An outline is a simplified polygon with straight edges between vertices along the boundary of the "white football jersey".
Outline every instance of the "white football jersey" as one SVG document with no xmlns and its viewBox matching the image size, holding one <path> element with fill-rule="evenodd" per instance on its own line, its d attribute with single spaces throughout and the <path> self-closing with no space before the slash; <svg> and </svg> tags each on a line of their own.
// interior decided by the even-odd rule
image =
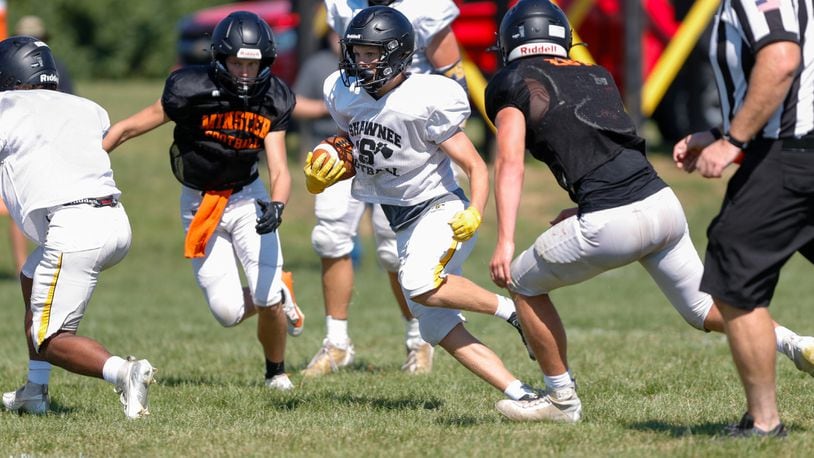
<svg viewBox="0 0 814 458">
<path fill-rule="evenodd" d="M 356 173 L 352 186 L 352 197 L 367 202 L 403 206 L 415 205 L 455 190 L 459 187 L 454 177 L 449 156 L 438 146 L 456 133 L 470 114 L 470 106 L 466 94 L 459 84 L 445 76 L 429 74 L 410 75 L 404 82 L 377 100 L 372 97 L 352 79 L 349 87 L 345 87 L 338 71 L 326 79 L 324 90 L 325 101 L 331 115 L 340 129 L 348 133 L 353 143 Z"/>
<path fill-rule="evenodd" d="M 102 107 L 87 99 L 51 90 L 13 90 L 0 93 L 0 191 L 12 217 L 27 236 L 36 242 L 43 243 L 48 224 L 45 218 L 48 208 L 80 199 L 121 195 L 114 182 L 108 154 L 102 147 L 102 138 L 110 126 L 108 114 Z"/>
<path fill-rule="evenodd" d="M 413 73 L 430 73 L 434 71 L 433 65 L 428 61 L 425 52 L 433 36 L 446 27 L 461 13 L 452 0 L 397 0 L 389 5 L 403 14 L 409 19 L 413 26 L 415 34 L 415 50 L 411 67 L 407 70 Z M 324 0 L 327 13 L 327 21 L 330 27 L 338 33 L 340 37 L 344 37 L 345 30 L 352 19 L 358 12 L 369 6 L 367 0 Z"/>
</svg>

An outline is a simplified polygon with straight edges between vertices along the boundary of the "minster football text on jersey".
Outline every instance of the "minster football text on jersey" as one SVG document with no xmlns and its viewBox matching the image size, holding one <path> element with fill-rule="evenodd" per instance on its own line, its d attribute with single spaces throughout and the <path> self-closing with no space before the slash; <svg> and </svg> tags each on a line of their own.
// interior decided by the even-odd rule
<svg viewBox="0 0 814 458">
<path fill-rule="evenodd" d="M 378 123 L 367 121 L 358 121 L 350 123 L 349 128 L 349 134 L 352 136 L 362 136 L 375 137 L 393 144 L 398 147 L 401 147 L 401 136 L 389 128 Z"/>
<path fill-rule="evenodd" d="M 247 132 L 259 138 L 265 138 L 271 127 L 271 119 L 256 113 L 245 111 L 230 111 L 228 112 L 207 114 L 202 117 L 201 125 L 204 130 L 238 130 Z"/>
</svg>

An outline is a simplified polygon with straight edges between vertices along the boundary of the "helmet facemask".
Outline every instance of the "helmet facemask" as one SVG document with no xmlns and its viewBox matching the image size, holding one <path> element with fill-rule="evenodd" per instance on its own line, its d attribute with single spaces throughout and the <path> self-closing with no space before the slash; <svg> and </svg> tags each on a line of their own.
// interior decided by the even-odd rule
<svg viewBox="0 0 814 458">
<path fill-rule="evenodd" d="M 356 77 L 358 85 L 362 87 L 370 94 L 374 94 L 391 80 L 404 71 L 410 61 L 412 54 L 406 55 L 397 55 L 403 48 L 399 40 L 390 40 L 384 43 L 376 42 L 365 42 L 361 40 L 352 40 L 344 39 L 340 41 L 342 58 L 339 64 L 339 69 L 341 70 L 342 80 L 346 87 L 350 85 L 350 77 Z M 352 49 L 357 45 L 373 46 L 380 50 L 380 56 L 375 63 L 358 64 Z"/>
<path fill-rule="evenodd" d="M 266 22 L 254 13 L 239 11 L 231 14 L 217 24 L 213 33 L 212 44 L 212 64 L 215 80 L 222 89 L 229 94 L 240 98 L 246 102 L 250 99 L 263 94 L 267 88 L 271 77 L 270 67 L 276 58 L 276 47 L 271 29 Z M 246 77 L 235 75 L 229 72 L 226 60 L 230 55 L 242 59 L 255 60 L 259 61 L 259 70 L 257 75 L 253 77 Z"/>
<path fill-rule="evenodd" d="M 375 98 L 380 89 L 406 70 L 411 63 L 415 45 L 415 36 L 411 22 L 398 10 L 384 6 L 371 6 L 361 11 L 351 20 L 340 43 L 341 47 L 341 57 L 339 65 L 342 80 L 346 87 L 350 87 L 350 78 L 355 76 L 358 85 L 362 87 Z M 379 59 L 374 63 L 361 65 L 357 63 L 354 51 L 354 46 L 367 46 L 379 48 Z"/>
<path fill-rule="evenodd" d="M 232 74 L 228 69 L 226 62 L 226 55 L 213 61 L 214 72 L 217 82 L 227 93 L 245 100 L 255 97 L 266 90 L 271 74 L 270 66 L 265 64 L 261 61 L 259 72 L 256 77 L 245 77 Z"/>
</svg>

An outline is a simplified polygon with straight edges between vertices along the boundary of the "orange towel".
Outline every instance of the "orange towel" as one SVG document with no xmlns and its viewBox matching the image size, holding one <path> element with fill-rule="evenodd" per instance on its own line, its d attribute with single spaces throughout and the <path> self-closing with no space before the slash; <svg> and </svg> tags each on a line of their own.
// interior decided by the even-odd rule
<svg viewBox="0 0 814 458">
<path fill-rule="evenodd" d="M 195 258 L 204 256 L 207 243 L 217 227 L 220 221 L 231 194 L 232 190 L 224 191 L 206 191 L 199 207 L 190 225 L 185 238 L 184 254 L 186 258 Z"/>
</svg>

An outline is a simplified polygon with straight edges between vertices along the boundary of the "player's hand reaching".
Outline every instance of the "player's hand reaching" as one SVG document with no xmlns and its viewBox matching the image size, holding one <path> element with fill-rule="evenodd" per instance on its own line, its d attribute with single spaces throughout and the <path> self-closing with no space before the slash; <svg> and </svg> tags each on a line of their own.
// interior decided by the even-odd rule
<svg viewBox="0 0 814 458">
<path fill-rule="evenodd" d="M 578 214 L 578 207 L 572 207 L 565 209 L 561 210 L 559 214 L 553 220 L 549 221 L 552 226 L 557 224 L 562 221 L 569 218 L 574 215 Z"/>
<path fill-rule="evenodd" d="M 492 280 L 498 287 L 505 288 L 512 282 L 511 274 L 511 265 L 514 255 L 515 246 L 513 241 L 501 241 L 499 240 L 494 250 L 490 264 L 490 276 Z"/>
<path fill-rule="evenodd" d="M 673 158 L 676 166 L 688 172 L 692 172 L 695 168 L 695 164 L 702 150 L 717 140 L 712 130 L 708 131 L 702 131 L 691 134 L 678 141 L 674 146 L 673 151 Z"/>
<path fill-rule="evenodd" d="M 261 211 L 261 216 L 257 219 L 256 230 L 257 234 L 264 234 L 275 231 L 279 227 L 282 222 L 282 215 L 285 205 L 281 202 L 275 201 L 269 202 L 261 200 L 256 200 L 257 203 Z"/>
<path fill-rule="evenodd" d="M 346 170 L 343 162 L 324 154 L 319 156 L 316 160 L 312 162 L 313 152 L 309 152 L 307 156 L 304 171 L 306 179 L 306 187 L 309 192 L 313 194 L 318 194 L 324 191 L 328 187 L 336 183 Z"/>
<path fill-rule="evenodd" d="M 481 223 L 481 216 L 478 210 L 473 207 L 468 207 L 467 209 L 459 212 L 448 222 L 453 231 L 453 238 L 458 241 L 463 242 L 470 239 L 478 229 Z"/>
</svg>

